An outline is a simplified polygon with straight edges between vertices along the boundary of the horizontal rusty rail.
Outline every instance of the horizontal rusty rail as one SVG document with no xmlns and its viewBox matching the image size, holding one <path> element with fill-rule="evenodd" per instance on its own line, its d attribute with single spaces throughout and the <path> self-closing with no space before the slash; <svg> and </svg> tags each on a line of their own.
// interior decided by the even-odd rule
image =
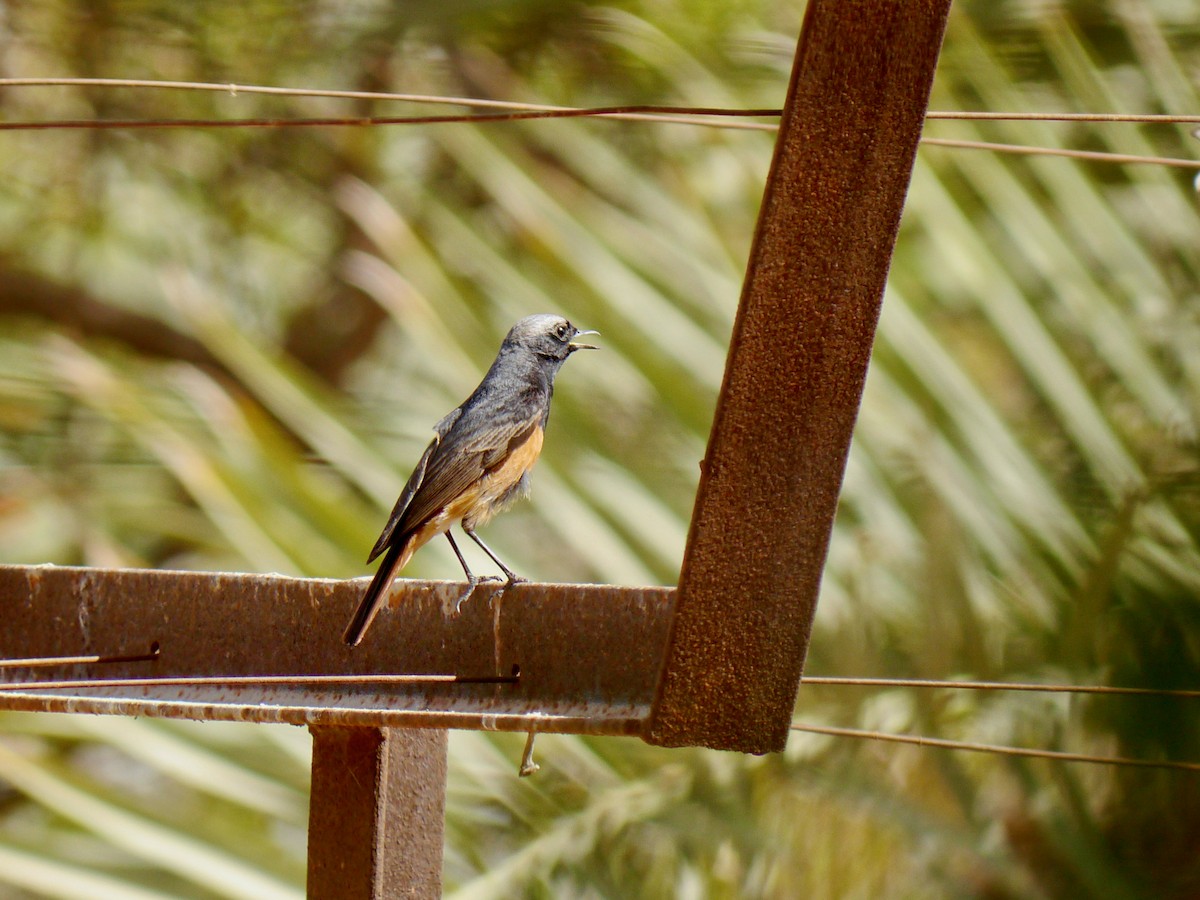
<svg viewBox="0 0 1200 900">
<path fill-rule="evenodd" d="M 30 681 L 29 691 L 0 692 L 0 708 L 323 725 L 450 728 L 607 734 L 640 734 L 649 713 L 666 636 L 672 589 L 573 585 L 518 584 L 497 597 L 498 586 L 482 584 L 457 617 L 447 614 L 462 586 L 448 582 L 398 580 L 390 608 L 379 616 L 361 647 L 346 648 L 340 635 L 366 583 L 276 576 L 137 570 L 0 566 L 0 658 L 137 655 L 156 642 L 160 650 L 157 660 L 3 670 L 2 682 Z M 39 692 L 37 681 L 212 676 L 312 676 L 383 673 L 506 677 L 519 664 L 519 684 L 262 684 L 116 686 Z"/>
</svg>

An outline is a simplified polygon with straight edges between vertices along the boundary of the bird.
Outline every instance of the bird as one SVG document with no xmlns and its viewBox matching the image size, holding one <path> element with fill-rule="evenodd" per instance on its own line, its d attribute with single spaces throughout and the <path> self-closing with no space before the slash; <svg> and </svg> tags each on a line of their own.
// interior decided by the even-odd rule
<svg viewBox="0 0 1200 900">
<path fill-rule="evenodd" d="M 470 396 L 434 426 L 435 435 L 412 472 L 366 562 L 384 556 L 343 635 L 346 645 L 357 646 L 388 596 L 392 582 L 419 548 L 441 533 L 446 535 L 466 576 L 468 585 L 456 603 L 456 612 L 470 596 L 480 579 L 472 573 L 450 530 L 455 523 L 500 567 L 507 579 L 506 587 L 521 580 L 474 531 L 529 492 L 529 473 L 541 453 L 556 374 L 575 351 L 599 349 L 576 338 L 599 333 L 580 330 L 563 317 L 549 313 L 522 317 L 508 332 L 491 367 Z"/>
</svg>

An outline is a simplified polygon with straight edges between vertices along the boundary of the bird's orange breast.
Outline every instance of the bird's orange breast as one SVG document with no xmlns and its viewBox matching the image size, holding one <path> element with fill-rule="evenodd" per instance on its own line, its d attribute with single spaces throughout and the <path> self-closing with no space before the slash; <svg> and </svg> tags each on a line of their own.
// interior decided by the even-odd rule
<svg viewBox="0 0 1200 900">
<path fill-rule="evenodd" d="M 486 473 L 476 484 L 478 491 L 473 503 L 462 514 L 465 524 L 472 528 L 483 525 L 514 498 L 513 491 L 536 462 L 542 449 L 544 437 L 544 428 L 538 426 L 531 429 L 526 439 L 519 444 L 511 447 L 505 459 Z"/>
</svg>

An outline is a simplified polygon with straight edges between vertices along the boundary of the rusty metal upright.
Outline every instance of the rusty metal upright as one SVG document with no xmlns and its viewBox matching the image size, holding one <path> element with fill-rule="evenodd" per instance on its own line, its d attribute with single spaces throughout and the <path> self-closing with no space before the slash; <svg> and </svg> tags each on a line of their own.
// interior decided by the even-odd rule
<svg viewBox="0 0 1200 900">
<path fill-rule="evenodd" d="M 647 734 L 648 741 L 669 746 L 695 745 L 760 753 L 784 748 L 804 661 L 824 562 L 890 262 L 951 0 L 809 0 L 751 254 L 690 530 L 666 655 Z"/>
<path fill-rule="evenodd" d="M 313 900 L 383 900 L 396 897 L 433 899 L 441 896 L 448 731 L 437 729 L 422 729 L 314 726 L 309 836 L 307 896 Z"/>
</svg>

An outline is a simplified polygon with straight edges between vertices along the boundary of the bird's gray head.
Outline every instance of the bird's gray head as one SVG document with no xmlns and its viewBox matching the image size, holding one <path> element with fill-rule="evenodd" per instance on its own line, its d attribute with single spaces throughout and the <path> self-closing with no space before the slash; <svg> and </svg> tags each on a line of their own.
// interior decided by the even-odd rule
<svg viewBox="0 0 1200 900">
<path fill-rule="evenodd" d="M 590 344 L 579 342 L 574 339 L 582 335 L 598 334 L 594 331 L 581 331 L 563 317 L 551 314 L 537 314 L 521 319 L 510 330 L 503 343 L 502 352 L 507 349 L 522 349 L 542 358 L 561 364 L 569 355 L 577 350 L 598 348 Z"/>
</svg>

